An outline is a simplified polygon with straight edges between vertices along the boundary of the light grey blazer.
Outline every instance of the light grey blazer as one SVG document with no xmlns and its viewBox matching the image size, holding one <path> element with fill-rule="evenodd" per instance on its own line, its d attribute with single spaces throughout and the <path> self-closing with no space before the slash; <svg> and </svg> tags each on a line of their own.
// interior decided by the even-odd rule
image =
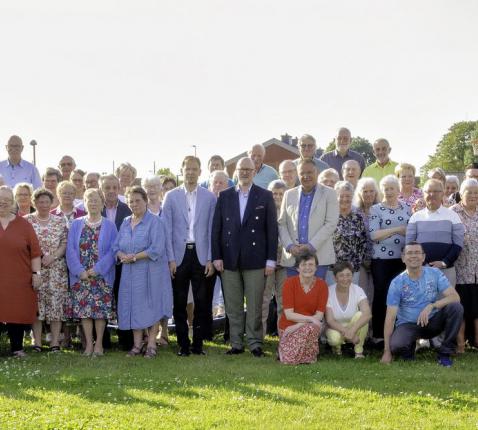
<svg viewBox="0 0 478 430">
<path fill-rule="evenodd" d="M 316 254 L 320 265 L 329 265 L 335 263 L 335 254 L 332 237 L 337 225 L 339 216 L 339 210 L 336 192 L 332 189 L 323 185 L 317 184 L 315 194 L 311 206 L 308 224 L 308 242 L 317 250 Z M 292 267 L 295 263 L 295 257 L 285 250 L 290 245 L 294 245 L 299 244 L 298 225 L 300 194 L 301 196 L 301 185 L 292 189 L 287 190 L 283 198 L 279 219 L 278 218 L 280 240 L 283 247 L 281 265 L 285 267 Z"/>
<path fill-rule="evenodd" d="M 162 215 L 166 228 L 167 239 L 166 244 L 168 257 L 168 261 L 174 261 L 178 267 L 182 263 L 185 253 L 189 227 L 187 202 L 184 187 L 180 186 L 168 192 L 163 203 Z M 212 223 L 216 202 L 216 196 L 208 190 L 202 187 L 198 186 L 195 212 L 194 227 L 194 232 L 197 256 L 201 265 L 206 265 L 207 262 L 211 260 L 211 233 Z"/>
</svg>

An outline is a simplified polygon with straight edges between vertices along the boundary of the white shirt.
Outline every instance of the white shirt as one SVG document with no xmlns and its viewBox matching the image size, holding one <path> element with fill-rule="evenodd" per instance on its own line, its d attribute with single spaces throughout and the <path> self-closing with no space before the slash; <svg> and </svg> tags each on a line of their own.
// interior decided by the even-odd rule
<svg viewBox="0 0 478 430">
<path fill-rule="evenodd" d="M 189 228 L 188 231 L 187 243 L 195 243 L 194 226 L 195 215 L 197 198 L 197 186 L 191 193 L 183 186 L 186 198 Z"/>
<path fill-rule="evenodd" d="M 328 301 L 326 307 L 331 309 L 333 313 L 334 319 L 338 322 L 342 324 L 349 323 L 350 321 L 359 309 L 359 304 L 362 300 L 366 299 L 366 295 L 362 288 L 355 284 L 351 284 L 349 288 L 349 296 L 347 305 L 345 309 L 343 309 L 337 298 L 336 291 L 336 284 L 333 284 L 328 287 L 329 291 Z"/>
</svg>

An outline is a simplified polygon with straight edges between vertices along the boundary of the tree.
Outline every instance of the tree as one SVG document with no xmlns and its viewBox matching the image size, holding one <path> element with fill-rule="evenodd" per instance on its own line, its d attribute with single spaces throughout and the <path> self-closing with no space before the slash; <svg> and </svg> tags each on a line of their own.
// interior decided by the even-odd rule
<svg viewBox="0 0 478 430">
<path fill-rule="evenodd" d="M 176 174 L 173 173 L 170 168 L 160 168 L 156 171 L 156 175 L 162 175 L 170 177 L 176 178 Z"/>
<path fill-rule="evenodd" d="M 448 132 L 442 138 L 438 144 L 434 154 L 430 156 L 426 164 L 421 169 L 421 175 L 423 179 L 427 172 L 433 168 L 438 167 L 442 168 L 446 172 L 462 172 L 465 166 L 473 162 L 474 158 L 471 143 L 471 139 L 478 127 L 478 121 L 462 121 L 454 124 L 450 127 Z"/>
<path fill-rule="evenodd" d="M 373 153 L 373 147 L 367 139 L 357 136 L 352 138 L 352 142 L 350 148 L 355 151 L 359 153 L 364 157 L 366 165 L 369 165 L 375 161 L 375 157 Z M 328 144 L 325 150 L 326 153 L 335 149 L 335 139 Z"/>
</svg>

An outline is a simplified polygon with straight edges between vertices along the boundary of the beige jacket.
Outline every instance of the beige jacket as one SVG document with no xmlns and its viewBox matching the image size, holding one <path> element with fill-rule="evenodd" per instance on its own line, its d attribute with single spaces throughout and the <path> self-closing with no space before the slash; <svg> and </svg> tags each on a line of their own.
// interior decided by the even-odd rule
<svg viewBox="0 0 478 430">
<path fill-rule="evenodd" d="M 309 243 L 317 250 L 316 254 L 320 265 L 329 265 L 335 263 L 335 255 L 332 237 L 337 225 L 339 216 L 339 210 L 336 192 L 332 189 L 323 185 L 317 184 L 310 211 L 308 226 L 308 231 Z M 289 245 L 294 245 L 299 244 L 298 225 L 300 194 L 301 196 L 301 185 L 287 191 L 284 196 L 278 221 L 279 225 L 279 229 L 280 241 L 283 246 L 281 264 L 285 267 L 292 267 L 295 263 L 295 257 L 286 250 Z"/>
</svg>

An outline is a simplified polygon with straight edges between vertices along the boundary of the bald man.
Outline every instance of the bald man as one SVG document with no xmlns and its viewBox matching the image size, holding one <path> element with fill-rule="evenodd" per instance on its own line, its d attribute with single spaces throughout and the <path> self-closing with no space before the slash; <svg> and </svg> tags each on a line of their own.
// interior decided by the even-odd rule
<svg viewBox="0 0 478 430">
<path fill-rule="evenodd" d="M 279 179 L 278 173 L 274 168 L 268 165 L 263 163 L 266 152 L 264 145 L 256 144 L 248 151 L 248 155 L 252 160 L 254 164 L 255 171 L 255 175 L 253 179 L 253 183 L 258 186 L 262 188 L 267 189 L 269 184 L 274 180 Z"/>
<path fill-rule="evenodd" d="M 391 174 L 395 174 L 395 168 L 398 163 L 391 160 L 389 156 L 391 149 L 389 142 L 383 138 L 378 138 L 373 144 L 373 152 L 376 158 L 375 162 L 366 167 L 362 174 L 363 177 L 370 177 L 376 180 L 377 184 L 385 176 Z"/>
</svg>

